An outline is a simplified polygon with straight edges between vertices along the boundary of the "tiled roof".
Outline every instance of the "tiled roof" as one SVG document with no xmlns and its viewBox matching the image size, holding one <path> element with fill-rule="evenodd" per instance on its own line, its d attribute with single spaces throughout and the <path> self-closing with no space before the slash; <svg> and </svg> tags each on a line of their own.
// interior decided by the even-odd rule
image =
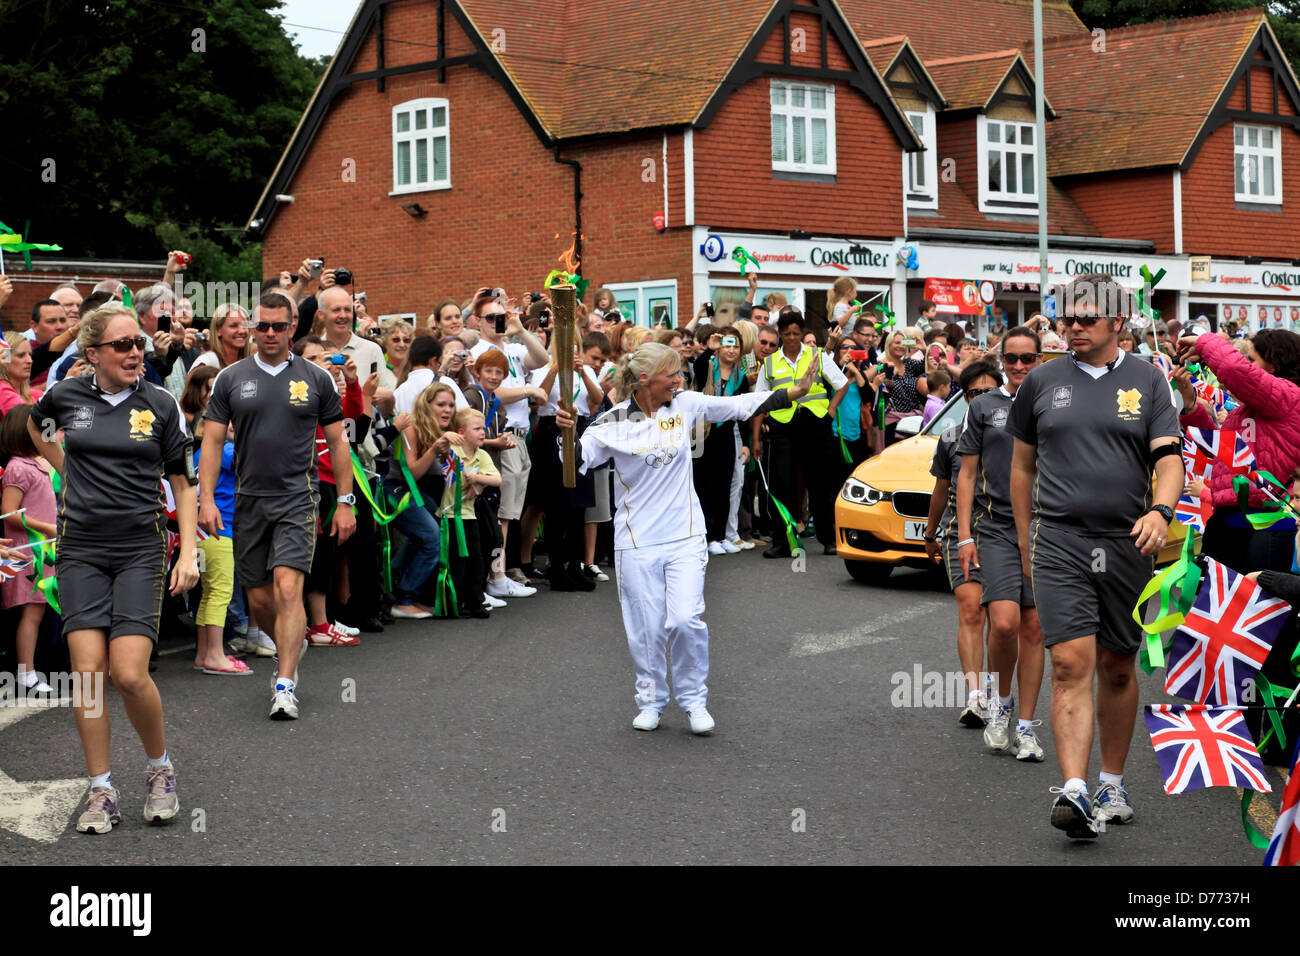
<svg viewBox="0 0 1300 956">
<path fill-rule="evenodd" d="M 863 43 L 864 50 L 878 73 L 883 77 L 908 38 L 903 35 L 898 35 L 875 40 L 869 43 Z"/>
<path fill-rule="evenodd" d="M 910 0 L 837 0 L 847 21 L 863 43 L 904 32 L 922 61 L 938 60 L 968 53 L 1002 49 L 1032 40 L 1033 0 L 952 0 L 931 5 Z M 1089 37 L 1089 32 L 1065 0 L 1043 0 L 1044 37 L 1076 33 Z"/>
<path fill-rule="evenodd" d="M 494 30 L 503 29 L 508 43 L 498 59 L 552 137 L 561 138 L 691 122 L 701 112 L 774 5 L 748 0 L 700 0 L 653 5 L 633 0 L 600 0 L 596 4 L 552 0 L 504 3 L 499 0 L 458 0 L 486 44 L 491 44 Z"/>
<path fill-rule="evenodd" d="M 958 110 L 971 108 L 983 109 L 996 92 L 1020 55 L 1018 48 L 957 58 L 927 61 L 925 65 L 948 104 L 948 110 Z"/>
<path fill-rule="evenodd" d="M 1254 35 L 1266 22 L 1261 11 L 1256 9 L 1107 30 L 1104 35 L 1105 51 L 1094 50 L 1094 38 L 1087 34 L 1045 40 L 1044 86 L 1059 116 L 1047 129 L 1049 176 L 1063 176 L 1124 169 L 1180 165 Z"/>
<path fill-rule="evenodd" d="M 939 186 L 938 209 L 933 212 L 909 211 L 909 229 L 967 229 L 1034 234 L 1037 230 L 1037 216 L 1018 216 L 982 213 L 979 209 L 976 200 L 957 183 L 944 181 L 941 177 Z M 1048 232 L 1053 235 L 1096 236 L 1101 233 L 1077 204 L 1061 189 L 1049 181 L 1047 190 Z"/>
</svg>

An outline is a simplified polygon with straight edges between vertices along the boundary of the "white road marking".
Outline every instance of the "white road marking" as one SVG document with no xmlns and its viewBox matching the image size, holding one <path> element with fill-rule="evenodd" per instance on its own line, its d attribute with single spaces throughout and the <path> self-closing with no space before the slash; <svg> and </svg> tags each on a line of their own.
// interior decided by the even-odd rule
<svg viewBox="0 0 1300 956">
<path fill-rule="evenodd" d="M 42 843 L 55 843 L 68 826 L 71 815 L 80 804 L 87 791 L 87 781 L 83 778 L 25 782 L 17 782 L 0 770 L 0 828 Z M 24 706 L 0 706 L 0 732 L 28 716 L 70 703 L 67 699 L 61 701 L 25 702 Z"/>
<path fill-rule="evenodd" d="M 909 608 L 878 617 L 860 627 L 838 632 L 826 633 L 806 633 L 797 635 L 790 651 L 790 657 L 803 657 L 856 647 L 882 643 L 894 640 L 901 636 L 898 627 L 941 606 L 939 602 L 927 602 L 917 604 Z M 880 633 L 890 629 L 892 633 Z"/>
</svg>

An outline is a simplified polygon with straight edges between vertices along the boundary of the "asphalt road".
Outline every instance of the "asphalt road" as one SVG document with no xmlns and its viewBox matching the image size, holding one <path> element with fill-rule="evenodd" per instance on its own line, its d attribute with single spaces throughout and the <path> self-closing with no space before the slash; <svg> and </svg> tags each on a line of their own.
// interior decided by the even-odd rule
<svg viewBox="0 0 1300 956">
<path fill-rule="evenodd" d="M 613 581 L 590 595 L 537 595 L 480 622 L 400 622 L 354 649 L 313 649 L 305 659 L 299 693 L 304 718 L 287 724 L 267 720 L 273 666 L 254 661 L 255 677 L 215 679 L 192 672 L 189 651 L 164 657 L 158 673 L 183 812 L 165 828 L 142 822 L 144 753 L 113 694 L 114 766 L 126 821 L 107 836 L 78 835 L 73 827 L 85 772 L 71 712 L 65 708 L 0 720 L 0 794 L 0 864 L 241 864 L 265 862 L 271 848 L 285 862 L 326 865 L 464 863 L 1078 864 L 1256 865 L 1261 855 L 1242 837 L 1236 792 L 1217 788 L 1169 798 L 1162 793 L 1153 751 L 1139 718 L 1127 773 L 1137 821 L 1127 828 L 1112 827 L 1096 843 L 1072 843 L 1048 825 L 1049 787 L 1060 784 L 1047 723 L 1042 729 L 1049 761 L 1033 766 L 984 752 L 980 732 L 959 728 L 953 707 L 893 707 L 894 674 L 956 670 L 954 605 L 936 576 L 900 570 L 883 589 L 855 584 L 837 559 L 811 555 L 803 573 L 754 552 L 711 558 L 706 589 L 712 660 L 709 706 L 719 725 L 712 738 L 693 738 L 675 704 L 655 734 L 632 731 L 634 683 Z M 1154 677 L 1141 676 L 1143 702 L 1167 701 Z M 47 831 L 45 841 L 17 834 L 12 825 Z"/>
</svg>

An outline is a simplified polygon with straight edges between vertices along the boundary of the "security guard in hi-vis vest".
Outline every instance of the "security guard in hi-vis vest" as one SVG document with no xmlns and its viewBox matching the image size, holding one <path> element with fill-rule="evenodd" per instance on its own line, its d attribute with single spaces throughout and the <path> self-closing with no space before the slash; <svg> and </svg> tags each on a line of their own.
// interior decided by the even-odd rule
<svg viewBox="0 0 1300 956">
<path fill-rule="evenodd" d="M 831 422 L 835 410 L 847 386 L 847 378 L 823 350 L 803 344 L 804 329 L 803 316 L 797 309 L 781 314 L 776 323 L 783 347 L 763 361 L 754 391 L 786 390 L 799 381 L 813 362 L 821 369 L 808 393 L 786 408 L 767 413 L 770 439 L 767 467 L 771 494 L 791 511 L 797 507 L 798 473 L 802 471 L 816 533 L 826 555 L 836 554 L 833 506 L 835 496 Z M 778 531 L 763 556 L 771 558 L 790 556 L 785 536 Z"/>
</svg>

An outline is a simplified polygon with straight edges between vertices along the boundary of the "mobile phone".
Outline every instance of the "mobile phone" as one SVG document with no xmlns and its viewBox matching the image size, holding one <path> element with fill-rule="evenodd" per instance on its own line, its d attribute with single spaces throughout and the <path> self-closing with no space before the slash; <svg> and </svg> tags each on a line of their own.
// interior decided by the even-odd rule
<svg viewBox="0 0 1300 956">
<path fill-rule="evenodd" d="M 543 310 L 539 315 L 539 327 L 543 329 L 549 328 L 550 326 L 552 316 L 550 310 Z"/>
<path fill-rule="evenodd" d="M 158 323 L 157 325 L 158 331 L 170 333 L 172 325 L 172 315 L 164 313 L 158 316 Z"/>
<path fill-rule="evenodd" d="M 347 356 L 343 354 L 333 354 L 328 357 L 328 362 L 333 365 L 337 365 L 341 366 L 346 364 L 347 360 Z"/>
<path fill-rule="evenodd" d="M 930 356 L 933 358 L 942 360 L 945 356 L 943 348 L 937 345 L 932 345 L 930 351 Z"/>
<path fill-rule="evenodd" d="M 372 376 L 376 375 L 378 370 L 378 362 L 372 362 L 370 366 L 370 370 L 369 374 Z"/>
<path fill-rule="evenodd" d="M 324 257 L 309 260 L 310 274 L 310 278 L 320 278 L 323 270 Z"/>
<path fill-rule="evenodd" d="M 357 301 L 363 303 L 367 301 L 367 293 L 364 291 L 357 293 L 355 297 Z"/>
<path fill-rule="evenodd" d="M 495 315 L 494 319 L 495 333 L 499 335 L 505 333 L 506 327 L 506 314 L 503 312 Z"/>
<path fill-rule="evenodd" d="M 705 302 L 704 305 L 705 314 L 711 318 L 715 316 L 715 310 L 713 304 L 710 302 Z"/>
<path fill-rule="evenodd" d="M 870 356 L 869 350 L 859 349 L 853 349 L 848 352 L 850 361 L 862 361 L 869 360 Z"/>
</svg>

